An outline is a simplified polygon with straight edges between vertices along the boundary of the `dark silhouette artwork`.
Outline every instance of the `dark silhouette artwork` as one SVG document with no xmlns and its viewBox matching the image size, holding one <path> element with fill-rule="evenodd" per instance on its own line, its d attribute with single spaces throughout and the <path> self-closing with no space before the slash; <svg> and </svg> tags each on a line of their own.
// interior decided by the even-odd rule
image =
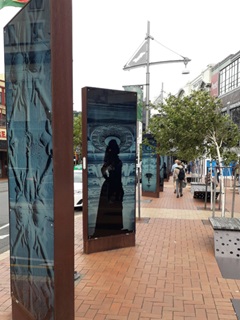
<svg viewBox="0 0 240 320">
<path fill-rule="evenodd" d="M 148 139 L 148 143 L 143 143 L 142 148 L 142 190 L 145 192 L 156 192 L 156 188 L 157 176 L 156 177 L 157 169 L 157 157 L 154 151 L 154 149 L 155 141 L 148 135 L 146 135 L 146 139 Z"/>
<path fill-rule="evenodd" d="M 112 90 L 97 88 L 84 88 L 87 94 L 86 107 L 86 126 L 87 148 L 86 152 L 87 160 L 87 197 L 85 201 L 85 206 L 87 213 L 87 239 L 91 239 L 119 235 L 134 233 L 135 229 L 136 183 L 136 94 L 124 91 Z"/>
<path fill-rule="evenodd" d="M 110 234 L 117 234 L 123 232 L 123 217 L 122 213 L 124 192 L 122 184 L 122 162 L 118 156 L 120 151 L 119 147 L 115 139 L 111 139 L 107 147 L 104 158 L 104 162 L 101 171 L 102 175 L 105 180 L 103 183 L 101 190 L 98 209 L 94 237 L 103 236 Z"/>
</svg>

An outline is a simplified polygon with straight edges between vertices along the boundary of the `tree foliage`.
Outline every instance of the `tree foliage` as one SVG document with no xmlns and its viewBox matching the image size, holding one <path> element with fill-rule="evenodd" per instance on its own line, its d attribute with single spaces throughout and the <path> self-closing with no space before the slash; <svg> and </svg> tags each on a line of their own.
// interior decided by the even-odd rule
<svg viewBox="0 0 240 320">
<path fill-rule="evenodd" d="M 159 113 L 150 119 L 149 129 L 156 140 L 158 147 L 157 153 L 161 154 L 170 155 L 189 161 L 207 155 L 219 160 L 219 164 L 223 160 L 226 162 L 236 158 L 236 153 L 234 149 L 238 146 L 240 136 L 238 127 L 231 119 L 228 115 L 222 115 L 222 105 L 220 99 L 213 97 L 206 91 L 194 91 L 191 95 L 180 98 L 171 95 L 164 101 L 166 102 L 155 107 Z"/>
<path fill-rule="evenodd" d="M 81 159 L 82 149 L 82 116 L 80 112 L 77 116 L 74 116 L 73 123 L 73 141 L 74 153 L 77 149 L 79 151 L 80 157 Z"/>
</svg>

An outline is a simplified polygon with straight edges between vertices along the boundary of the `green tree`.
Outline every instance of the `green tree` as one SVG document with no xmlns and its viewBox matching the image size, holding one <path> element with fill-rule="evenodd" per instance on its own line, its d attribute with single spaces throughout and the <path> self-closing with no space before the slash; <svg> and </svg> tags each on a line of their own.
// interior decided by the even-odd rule
<svg viewBox="0 0 240 320">
<path fill-rule="evenodd" d="M 80 160 L 82 158 L 81 154 L 82 156 L 82 115 L 83 114 L 79 113 L 73 118 L 73 145 L 74 151 L 73 149 L 74 154 L 76 152 L 78 153 L 80 157 L 79 156 Z"/>
<path fill-rule="evenodd" d="M 156 140 L 158 147 L 157 152 L 161 154 L 171 155 L 183 160 L 190 161 L 205 155 L 217 160 L 220 165 L 228 163 L 231 160 L 237 159 L 237 147 L 239 143 L 240 137 L 238 126 L 234 123 L 228 115 L 222 115 L 222 105 L 221 100 L 211 96 L 207 91 L 195 91 L 188 96 L 180 98 L 170 95 L 163 104 L 156 106 L 158 114 L 150 119 L 149 130 Z"/>
</svg>

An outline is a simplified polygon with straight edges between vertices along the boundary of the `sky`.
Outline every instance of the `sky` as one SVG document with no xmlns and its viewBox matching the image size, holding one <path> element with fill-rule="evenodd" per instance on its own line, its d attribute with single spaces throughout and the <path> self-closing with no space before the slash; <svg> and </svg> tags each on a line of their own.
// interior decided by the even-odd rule
<svg viewBox="0 0 240 320">
<path fill-rule="evenodd" d="M 185 67 L 183 63 L 162 64 L 150 66 L 150 98 L 152 102 L 160 95 L 162 86 L 166 97 L 169 93 L 175 94 L 185 85 L 202 73 L 209 64 L 215 64 L 221 61 L 229 55 L 234 54 L 240 50 L 239 35 L 239 17 L 240 5 L 239 0 L 220 1 L 216 0 L 147 0 L 123 0 L 119 1 L 107 0 L 90 0 L 86 1 L 72 0 L 73 22 L 73 110 L 81 111 L 81 88 L 88 86 L 111 89 L 123 90 L 123 86 L 130 85 L 146 85 L 146 67 L 136 68 L 125 72 L 123 68 L 144 41 L 147 33 L 148 20 L 150 25 L 150 34 L 154 39 L 150 41 L 150 62 L 182 59 L 181 56 L 188 57 L 191 61 L 186 68 L 191 72 L 188 76 L 181 73 Z M 20 9 L 12 7 L 7 7 L 0 10 L 0 66 L 0 74 L 4 72 L 3 28 Z"/>
</svg>

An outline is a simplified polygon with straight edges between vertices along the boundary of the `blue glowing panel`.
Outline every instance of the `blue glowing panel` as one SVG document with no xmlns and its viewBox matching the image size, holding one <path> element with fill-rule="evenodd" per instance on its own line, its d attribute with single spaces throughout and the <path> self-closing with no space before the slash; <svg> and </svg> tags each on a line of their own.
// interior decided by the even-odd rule
<svg viewBox="0 0 240 320">
<path fill-rule="evenodd" d="M 54 243 L 53 182 L 52 127 L 51 110 L 51 70 L 50 15 L 49 0 L 31 0 L 28 5 L 15 16 L 4 29 L 5 63 L 8 146 L 8 156 L 10 224 L 11 285 L 12 294 L 14 299 L 33 315 L 34 319 L 53 319 L 54 293 Z"/>
<path fill-rule="evenodd" d="M 136 133 L 137 93 L 94 88 L 88 88 L 87 95 L 87 141 L 88 199 L 88 239 L 120 234 L 124 234 L 135 231 L 136 173 Z"/>
<path fill-rule="evenodd" d="M 142 191 L 145 192 L 157 192 L 157 161 L 157 155 L 155 152 L 156 143 L 154 139 L 149 135 L 144 136 L 148 141 L 148 143 L 143 143 L 142 146 Z"/>
</svg>

